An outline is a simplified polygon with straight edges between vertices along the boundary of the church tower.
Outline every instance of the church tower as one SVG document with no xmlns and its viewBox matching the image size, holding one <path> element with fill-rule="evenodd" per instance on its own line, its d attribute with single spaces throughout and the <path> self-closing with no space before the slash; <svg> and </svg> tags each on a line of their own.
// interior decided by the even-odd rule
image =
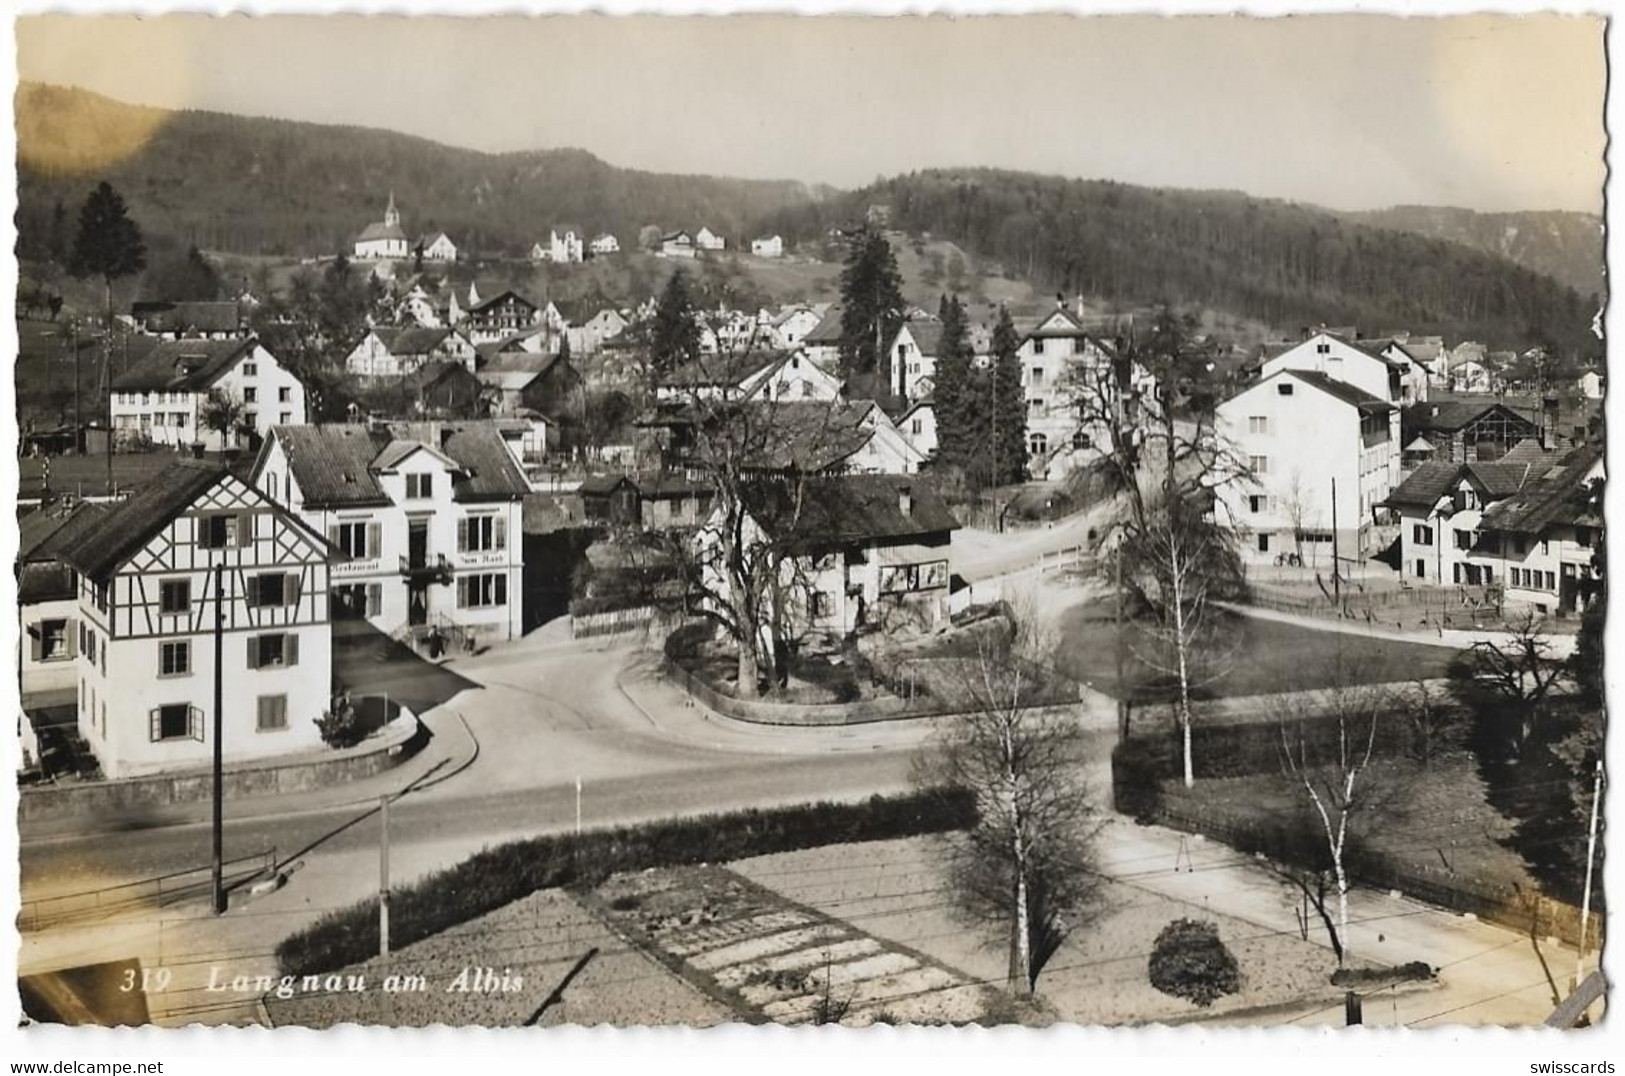
<svg viewBox="0 0 1625 1076">
<path fill-rule="evenodd" d="M 392 190 L 391 190 L 384 218 L 384 224 L 387 226 L 394 226 L 398 227 L 400 219 L 395 203 Z"/>
</svg>

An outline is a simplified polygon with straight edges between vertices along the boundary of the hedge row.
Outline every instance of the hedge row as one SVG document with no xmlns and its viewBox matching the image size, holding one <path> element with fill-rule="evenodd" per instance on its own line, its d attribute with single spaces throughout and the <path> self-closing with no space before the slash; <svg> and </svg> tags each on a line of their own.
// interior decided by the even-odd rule
<svg viewBox="0 0 1625 1076">
<path fill-rule="evenodd" d="M 456 865 L 391 893 L 391 947 L 405 946 L 488 913 L 540 890 L 573 885 L 594 885 L 613 873 L 738 859 L 835 844 L 899 838 L 966 828 L 976 820 L 974 798 L 953 790 L 931 790 L 894 797 L 875 796 L 856 804 L 819 803 L 707 815 L 631 826 L 531 838 L 486 849 Z M 275 952 L 283 975 L 321 974 L 366 961 L 379 952 L 378 901 L 373 898 L 332 913 L 280 942 Z"/>
</svg>

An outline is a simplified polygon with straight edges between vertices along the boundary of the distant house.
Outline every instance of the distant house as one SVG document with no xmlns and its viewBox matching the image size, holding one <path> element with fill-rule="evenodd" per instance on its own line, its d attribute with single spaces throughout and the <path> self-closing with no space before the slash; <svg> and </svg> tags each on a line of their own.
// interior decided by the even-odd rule
<svg viewBox="0 0 1625 1076">
<path fill-rule="evenodd" d="M 441 262 L 455 262 L 457 255 L 457 248 L 451 239 L 443 231 L 437 231 L 420 238 L 414 250 L 421 250 L 424 261 Z"/>
<path fill-rule="evenodd" d="M 697 399 L 761 399 L 771 401 L 836 400 L 842 391 L 840 379 L 799 352 L 789 353 L 748 352 L 724 356 L 711 356 L 673 371 L 656 385 L 657 400 L 679 402 Z"/>
<path fill-rule="evenodd" d="M 550 242 L 546 243 L 538 241 L 531 248 L 529 254 L 529 260 L 539 262 L 552 260 L 552 254 Z"/>
<path fill-rule="evenodd" d="M 439 360 L 427 362 L 398 377 L 376 377 L 367 379 L 358 401 L 370 418 L 404 419 L 433 418 L 466 420 L 484 417 L 488 409 L 489 394 L 484 384 L 463 363 Z"/>
<path fill-rule="evenodd" d="M 542 311 L 536 304 L 512 291 L 506 291 L 488 300 L 476 303 L 468 310 L 460 326 L 475 345 L 504 339 L 540 323 Z M 471 286 L 471 303 L 478 295 Z"/>
<path fill-rule="evenodd" d="M 603 233 L 593 238 L 588 246 L 593 255 L 606 255 L 619 253 L 620 247 L 618 240 L 614 235 Z"/>
<path fill-rule="evenodd" d="M 216 464 L 179 460 L 59 551 L 60 558 L 74 571 L 78 586 L 77 639 L 77 731 L 109 778 L 206 767 L 218 748 L 229 765 L 322 749 L 317 720 L 331 705 L 329 562 L 334 552 L 323 537 L 272 497 Z M 212 682 L 218 672 L 224 689 L 220 741 L 216 745 Z M 213 636 L 216 615 L 223 622 L 223 644 Z"/>
<path fill-rule="evenodd" d="M 492 396 L 495 415 L 508 416 L 526 408 L 554 417 L 566 411 L 569 399 L 582 385 L 581 376 L 568 359 L 561 358 L 557 352 L 533 352 L 521 349 L 507 350 L 496 349 L 490 353 L 475 375 Z"/>
<path fill-rule="evenodd" d="M 883 629 L 899 617 L 913 618 L 928 629 L 946 624 L 949 617 L 949 569 L 953 533 L 960 526 L 934 486 L 920 479 L 883 475 L 852 475 L 809 479 L 799 492 L 792 483 L 756 482 L 745 487 L 749 543 L 764 535 L 792 554 L 794 562 L 787 570 L 805 586 L 789 586 L 792 624 L 804 630 L 822 630 L 844 635 L 864 629 Z M 722 520 L 713 515 L 696 535 L 703 559 Z M 726 594 L 726 582 L 713 577 L 711 591 Z"/>
<path fill-rule="evenodd" d="M 227 434 L 206 427 L 204 416 L 211 394 L 218 393 L 241 404 L 240 428 L 251 431 L 257 441 L 275 425 L 300 424 L 307 420 L 304 384 L 253 337 L 243 339 L 161 341 L 139 362 L 112 382 L 109 409 L 116 439 L 122 443 L 144 439 L 156 445 L 183 446 L 200 443 L 213 450 L 237 446 L 237 429 Z"/>
<path fill-rule="evenodd" d="M 572 324 L 567 328 L 572 354 L 587 356 L 596 354 L 605 343 L 619 336 L 631 323 L 618 309 L 607 305 L 584 319 L 580 324 Z"/>
<path fill-rule="evenodd" d="M 842 338 L 842 308 L 840 304 L 832 304 L 814 326 L 806 332 L 802 340 L 802 348 L 811 360 L 827 368 L 835 369 L 839 360 L 839 349 Z"/>
<path fill-rule="evenodd" d="M 724 237 L 711 231 L 708 227 L 703 227 L 695 234 L 695 244 L 699 249 L 709 251 L 723 251 L 726 247 L 726 241 Z"/>
<path fill-rule="evenodd" d="M 767 258 L 783 257 L 784 249 L 783 238 L 776 234 L 768 237 L 753 239 L 751 243 L 751 253 L 756 256 Z"/>
<path fill-rule="evenodd" d="M 680 230 L 661 237 L 659 254 L 664 257 L 691 258 L 696 257 L 696 246 L 694 238 L 690 233 Z"/>
<path fill-rule="evenodd" d="M 1476 567 L 1484 582 L 1501 584 L 1506 601 L 1523 604 L 1539 613 L 1564 615 L 1581 610 L 1603 592 L 1603 583 L 1594 559 L 1604 537 L 1605 519 L 1594 485 L 1605 475 L 1603 445 L 1593 443 L 1571 449 L 1512 494 L 1486 508 L 1478 522 L 1468 565 Z"/>
<path fill-rule="evenodd" d="M 1576 384 L 1579 391 L 1586 399 L 1599 400 L 1604 397 L 1606 389 L 1606 377 L 1602 372 L 1595 370 L 1588 370 L 1577 380 Z"/>
<path fill-rule="evenodd" d="M 402 259 L 410 256 L 408 238 L 400 223 L 400 217 L 391 191 L 383 220 L 369 224 L 355 240 L 353 246 L 354 257 L 359 260 Z"/>
<path fill-rule="evenodd" d="M 445 328 L 398 328 L 381 327 L 371 329 L 363 339 L 345 358 L 345 368 L 348 373 L 361 378 L 397 378 L 410 373 L 427 363 L 445 361 L 465 365 L 471 372 L 475 364 L 476 353 L 474 345 L 458 331 Z"/>
<path fill-rule="evenodd" d="M 912 405 L 895 420 L 895 425 L 901 434 L 922 458 L 928 460 L 935 455 L 938 447 L 934 405 L 930 399 L 924 399 Z"/>
<path fill-rule="evenodd" d="M 230 300 L 199 302 L 148 301 L 132 303 L 131 320 L 143 334 L 170 340 L 188 338 L 220 340 L 243 336 L 250 331 L 239 301 Z"/>
<path fill-rule="evenodd" d="M 626 474 L 615 473 L 590 476 L 582 481 L 577 491 L 582 503 L 584 519 L 590 523 L 599 523 L 614 527 L 631 527 L 639 525 L 641 520 L 640 495 L 636 482 Z"/>
<path fill-rule="evenodd" d="M 885 345 L 886 369 L 889 390 L 905 401 L 914 401 L 930 395 L 935 375 L 942 328 L 942 324 L 934 319 L 929 321 L 911 321 L 902 323 Z"/>
<path fill-rule="evenodd" d="M 562 264 L 578 263 L 584 260 L 584 234 L 578 226 L 573 224 L 565 224 L 552 228 L 549 247 L 549 259 L 555 263 Z"/>
<path fill-rule="evenodd" d="M 1084 381 L 1102 386 L 1109 394 L 1126 428 L 1134 425 L 1134 412 L 1155 397 L 1155 385 L 1149 374 L 1137 364 L 1120 361 L 1113 344 L 1088 325 L 1073 311 L 1059 304 L 1022 335 L 1017 354 L 1027 409 L 1028 464 L 1032 477 L 1056 479 L 1110 450 L 1110 430 L 1103 425 L 1086 425 L 1079 417 L 1073 386 Z"/>
<path fill-rule="evenodd" d="M 87 501 L 71 505 L 47 505 L 19 517 L 18 597 L 23 647 L 21 658 L 21 686 L 25 709 L 35 695 L 78 688 L 74 660 L 77 655 L 77 585 L 71 568 L 60 558 L 59 550 L 88 531 L 98 529 L 107 509 Z"/>
<path fill-rule="evenodd" d="M 786 306 L 769 319 L 768 326 L 772 345 L 782 350 L 793 350 L 801 347 L 807 336 L 822 319 L 822 314 L 813 308 L 805 305 Z"/>
</svg>

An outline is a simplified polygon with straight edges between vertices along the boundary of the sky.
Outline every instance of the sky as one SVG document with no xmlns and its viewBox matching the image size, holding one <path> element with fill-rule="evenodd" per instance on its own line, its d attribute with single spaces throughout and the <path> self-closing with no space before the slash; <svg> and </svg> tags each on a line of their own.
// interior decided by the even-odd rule
<svg viewBox="0 0 1625 1076">
<path fill-rule="evenodd" d="M 981 18 L 732 16 L 677 18 L 586 15 L 481 18 L 168 16 L 146 18 L 43 15 L 16 22 L 19 78 L 79 86 L 131 103 L 381 127 L 488 151 L 576 146 L 615 164 L 655 171 L 792 179 L 855 188 L 882 175 L 937 166 L 981 165 L 1150 185 L 1229 189 L 1353 210 L 1400 204 L 1454 205 L 1487 211 L 1545 209 L 1602 212 L 1605 70 L 1602 18 L 1498 15 L 1427 18 L 1316 15 L 1287 18 L 1002 16 Z"/>
</svg>

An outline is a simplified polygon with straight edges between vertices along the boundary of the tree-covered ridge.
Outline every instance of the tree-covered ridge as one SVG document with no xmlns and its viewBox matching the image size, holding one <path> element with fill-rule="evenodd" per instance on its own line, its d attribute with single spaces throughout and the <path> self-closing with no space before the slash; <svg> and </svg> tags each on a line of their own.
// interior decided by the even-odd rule
<svg viewBox="0 0 1625 1076">
<path fill-rule="evenodd" d="M 870 205 L 889 205 L 892 228 L 949 239 L 1041 288 L 1129 303 L 1211 306 L 1289 329 L 1314 324 L 1354 324 L 1373 334 L 1401 328 L 1508 348 L 1549 340 L 1564 349 L 1600 355 L 1602 345 L 1588 332 L 1593 311 L 1576 291 L 1498 256 L 1444 241 L 1349 222 L 1322 210 L 1230 192 L 1168 190 L 989 169 L 927 170 L 894 177 L 840 198 L 774 211 L 761 227 L 808 240 L 861 217 Z"/>
<path fill-rule="evenodd" d="M 817 197 L 819 192 L 797 182 L 668 175 L 618 168 L 577 149 L 488 154 L 387 131 L 195 111 L 166 112 L 132 106 L 77 89 L 25 82 L 15 97 L 19 147 L 19 230 L 22 244 L 47 244 L 53 207 L 59 199 L 74 206 L 103 178 L 123 192 L 144 231 L 172 236 L 179 244 L 237 253 L 316 255 L 348 250 L 357 232 L 382 216 L 385 199 L 393 189 L 407 231 L 415 236 L 443 229 L 466 251 L 523 254 L 555 224 L 578 224 L 590 234 L 612 232 L 629 248 L 644 225 L 697 230 L 702 224 L 737 241 L 748 223 L 776 209 Z M 133 131 L 140 135 L 108 143 L 83 133 Z M 114 146 L 111 152 L 92 153 L 93 143 Z"/>
</svg>

